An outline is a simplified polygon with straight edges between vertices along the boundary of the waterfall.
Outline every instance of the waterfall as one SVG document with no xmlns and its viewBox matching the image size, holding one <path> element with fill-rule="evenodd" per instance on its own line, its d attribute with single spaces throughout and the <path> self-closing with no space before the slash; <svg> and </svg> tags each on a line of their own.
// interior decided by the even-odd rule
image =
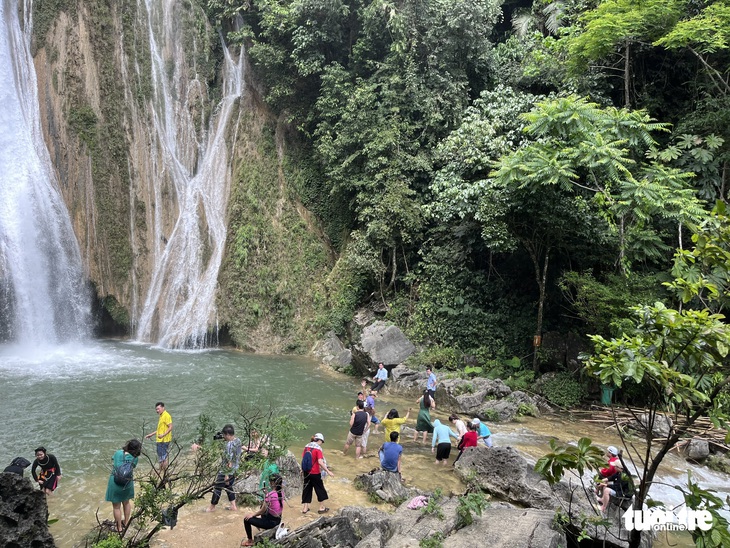
<svg viewBox="0 0 730 548">
<path fill-rule="evenodd" d="M 243 91 L 243 54 L 235 62 L 221 38 L 224 55 L 222 98 L 211 112 L 209 120 L 196 122 L 193 112 L 207 111 L 207 86 L 187 60 L 194 52 L 182 50 L 185 39 L 180 23 L 183 6 L 178 1 L 138 0 L 138 12 L 146 16 L 151 59 L 153 96 L 148 107 L 153 126 L 150 137 L 152 158 L 149 164 L 155 172 L 149 175 L 154 182 L 153 253 L 154 267 L 150 284 L 137 324 L 136 339 L 169 348 L 201 348 L 211 344 L 209 332 L 216 323 L 215 299 L 218 273 L 222 260 L 226 236 L 226 212 L 230 182 L 230 158 L 226 140 L 232 115 Z M 170 187 L 178 216 L 169 234 L 165 233 L 162 218 L 162 205 L 170 202 Z"/>
<path fill-rule="evenodd" d="M 42 134 L 36 75 L 30 50 L 32 23 L 32 0 L 26 0 L 22 8 L 23 20 L 21 25 L 18 0 L 0 0 L 0 151 L 0 339 L 13 341 L 24 347 L 44 346 L 82 339 L 89 335 L 90 313 L 90 294 L 85 283 L 80 252 Z"/>
</svg>

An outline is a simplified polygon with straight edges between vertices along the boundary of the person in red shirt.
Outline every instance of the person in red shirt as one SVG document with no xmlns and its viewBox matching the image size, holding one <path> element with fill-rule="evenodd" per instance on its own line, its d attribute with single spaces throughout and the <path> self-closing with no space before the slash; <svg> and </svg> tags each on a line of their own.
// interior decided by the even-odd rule
<svg viewBox="0 0 730 548">
<path fill-rule="evenodd" d="M 478 439 L 477 426 L 472 423 L 467 423 L 467 431 L 463 435 L 458 445 L 459 450 L 459 454 L 455 460 L 454 466 L 464 452 L 466 448 L 471 447 L 476 447 L 478 444 Z"/>
<path fill-rule="evenodd" d="M 312 466 L 311 470 L 307 472 L 303 472 L 302 513 L 305 514 L 309 512 L 312 499 L 312 492 L 315 491 L 320 507 L 317 513 L 324 514 L 330 510 L 323 503 L 328 499 L 328 495 L 323 483 L 322 475 L 327 474 L 333 477 L 335 476 L 328 468 L 321 449 L 321 444 L 324 443 L 324 436 L 320 433 L 316 433 L 311 439 L 310 443 L 306 445 L 303 451 L 302 456 L 309 450 L 312 454 Z"/>
</svg>

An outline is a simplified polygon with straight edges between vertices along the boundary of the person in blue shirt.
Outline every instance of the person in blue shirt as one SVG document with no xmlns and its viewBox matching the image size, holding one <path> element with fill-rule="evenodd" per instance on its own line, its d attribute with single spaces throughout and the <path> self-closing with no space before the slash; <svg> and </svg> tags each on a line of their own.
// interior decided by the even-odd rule
<svg viewBox="0 0 730 548">
<path fill-rule="evenodd" d="M 434 398 L 437 382 L 436 376 L 435 375 L 429 366 L 426 370 L 427 375 L 428 375 L 426 388 L 429 393 L 430 398 Z"/>
<path fill-rule="evenodd" d="M 471 423 L 477 427 L 477 432 L 479 437 L 487 447 L 493 447 L 493 443 L 490 430 L 485 423 L 481 423 L 479 418 L 474 418 Z"/>
<path fill-rule="evenodd" d="M 379 363 L 377 371 L 372 384 L 371 390 L 378 391 L 382 390 L 388 378 L 388 371 L 384 367 L 384 363 Z M 363 387 L 365 382 L 363 381 Z"/>
<path fill-rule="evenodd" d="M 447 425 L 443 424 L 438 419 L 433 422 L 434 429 L 432 439 L 432 453 L 436 452 L 436 464 L 441 463 L 446 466 L 450 455 L 451 447 L 450 437 L 451 438 L 459 439 L 459 436 L 450 429 Z"/>
<path fill-rule="evenodd" d="M 388 471 L 400 474 L 401 472 L 401 457 L 403 449 L 401 445 L 397 443 L 399 438 L 399 432 L 391 432 L 390 437 L 391 442 L 385 442 L 379 451 L 379 455 L 382 469 Z"/>
</svg>

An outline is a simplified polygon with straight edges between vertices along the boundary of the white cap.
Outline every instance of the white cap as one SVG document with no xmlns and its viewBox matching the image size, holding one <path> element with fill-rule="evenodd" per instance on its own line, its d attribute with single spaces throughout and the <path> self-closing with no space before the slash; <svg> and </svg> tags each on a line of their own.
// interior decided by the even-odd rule
<svg viewBox="0 0 730 548">
<path fill-rule="evenodd" d="M 475 418 L 472 420 L 472 424 L 476 424 L 478 425 L 480 424 L 480 420 L 479 418 Z"/>
<path fill-rule="evenodd" d="M 607 452 L 612 455 L 617 456 L 618 456 L 619 452 L 617 448 L 614 446 L 608 446 L 607 448 Z"/>
<path fill-rule="evenodd" d="M 323 442 L 325 441 L 324 435 L 320 433 L 316 433 L 314 436 L 314 440 L 319 440 Z"/>
</svg>

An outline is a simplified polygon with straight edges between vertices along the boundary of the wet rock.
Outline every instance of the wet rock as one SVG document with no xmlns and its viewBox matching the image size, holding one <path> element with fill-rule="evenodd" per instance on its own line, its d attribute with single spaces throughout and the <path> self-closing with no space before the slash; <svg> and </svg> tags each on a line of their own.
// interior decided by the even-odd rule
<svg viewBox="0 0 730 548">
<path fill-rule="evenodd" d="M 516 416 L 519 409 L 519 405 L 513 401 L 503 400 L 491 400 L 486 402 L 473 414 L 481 420 L 501 422 L 509 422 Z"/>
<path fill-rule="evenodd" d="M 311 351 L 313 355 L 321 360 L 321 362 L 329 366 L 338 371 L 343 371 L 349 368 L 352 361 L 352 352 L 346 348 L 334 332 L 331 331 L 326 334 L 324 338 L 316 343 Z"/>
<path fill-rule="evenodd" d="M 692 439 L 680 445 L 680 452 L 686 459 L 700 462 L 704 461 L 710 454 L 709 444 L 707 440 L 701 439 Z"/>
<path fill-rule="evenodd" d="M 373 364 L 382 363 L 387 366 L 393 366 L 401 363 L 415 351 L 415 346 L 410 342 L 399 328 L 381 321 L 377 321 L 363 329 L 358 347 L 358 351 L 369 358 Z"/>
<path fill-rule="evenodd" d="M 42 492 L 34 488 L 29 479 L 20 476 L 12 473 L 0 473 L 0 537 L 2 546 L 17 547 L 49 548 L 55 547 L 55 543 L 48 529 L 48 511 L 46 497 Z"/>
</svg>

